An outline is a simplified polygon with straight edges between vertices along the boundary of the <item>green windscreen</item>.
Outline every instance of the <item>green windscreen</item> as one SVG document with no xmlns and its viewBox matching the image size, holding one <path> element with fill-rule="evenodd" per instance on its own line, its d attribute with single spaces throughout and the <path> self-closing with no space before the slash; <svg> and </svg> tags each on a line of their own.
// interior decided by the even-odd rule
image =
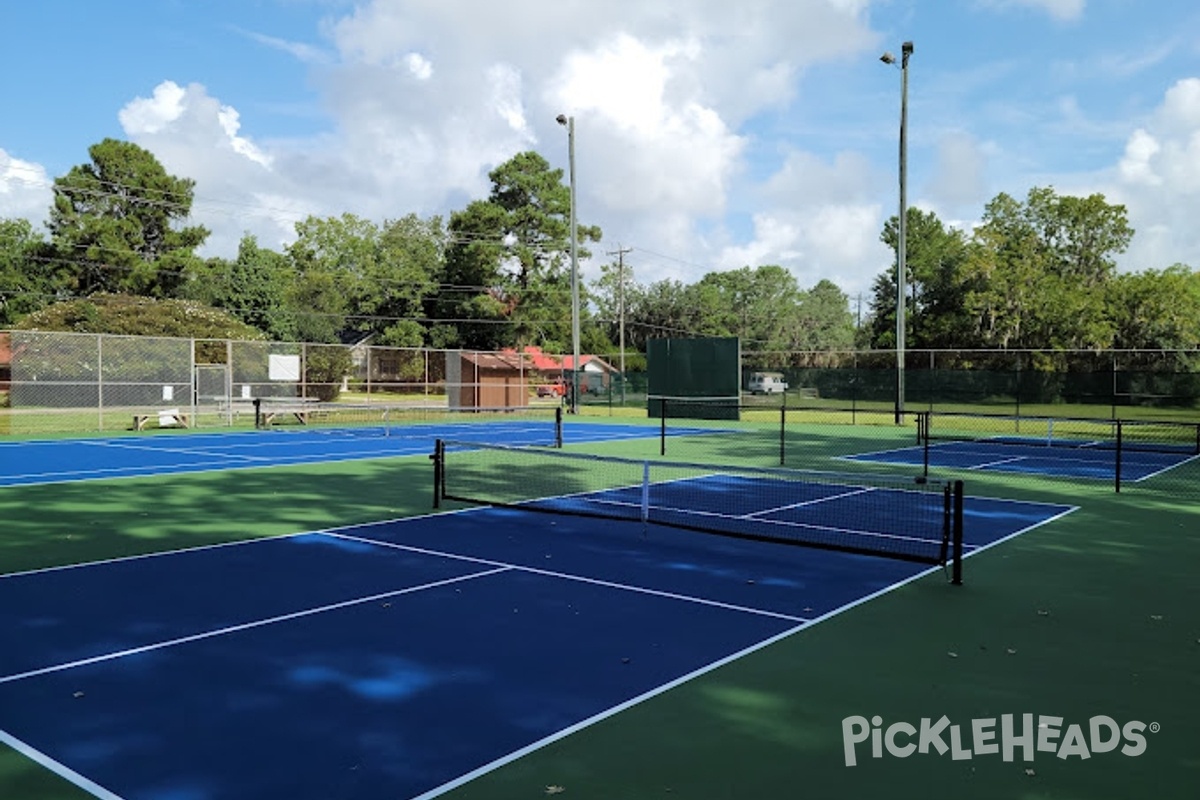
<svg viewBox="0 0 1200 800">
<path fill-rule="evenodd" d="M 648 379 L 648 413 L 651 418 L 680 417 L 707 419 L 737 419 L 740 399 L 740 343 L 738 337 L 653 338 L 647 342 Z"/>
</svg>

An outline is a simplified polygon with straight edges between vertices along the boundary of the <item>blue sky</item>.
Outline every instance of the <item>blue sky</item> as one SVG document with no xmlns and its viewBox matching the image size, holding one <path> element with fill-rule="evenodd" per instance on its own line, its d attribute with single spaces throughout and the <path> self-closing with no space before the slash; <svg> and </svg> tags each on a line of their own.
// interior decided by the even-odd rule
<svg viewBox="0 0 1200 800">
<path fill-rule="evenodd" d="M 0 216 L 44 220 L 52 179 L 87 160 L 87 147 L 108 136 L 134 141 L 155 153 L 170 172 L 197 180 L 194 219 L 213 230 L 204 254 L 233 256 L 240 236 L 251 232 L 266 246 L 283 247 L 303 217 L 351 212 L 379 221 L 410 213 L 447 215 L 488 193 L 487 172 L 521 150 L 536 150 L 557 166 L 567 167 L 567 136 L 553 120 L 559 112 L 575 115 L 580 219 L 606 232 L 584 274 L 595 277 L 605 252 L 625 247 L 638 280 L 695 279 L 711 270 L 780 263 L 805 287 L 830 278 L 853 297 L 892 262 L 878 234 L 896 207 L 900 72 L 879 62 L 879 54 L 915 42 L 909 72 L 909 201 L 967 228 L 999 191 L 1023 197 L 1032 186 L 1052 186 L 1062 193 L 1099 193 L 1126 206 L 1137 233 L 1122 268 L 1159 269 L 1178 263 L 1200 263 L 1200 11 L 1193 2 L 1118 0 L 690 0 L 516 0 L 494 5 L 470 0 L 42 0 L 5 4 L 0 20 L 8 35 L 1 51 Z"/>
</svg>

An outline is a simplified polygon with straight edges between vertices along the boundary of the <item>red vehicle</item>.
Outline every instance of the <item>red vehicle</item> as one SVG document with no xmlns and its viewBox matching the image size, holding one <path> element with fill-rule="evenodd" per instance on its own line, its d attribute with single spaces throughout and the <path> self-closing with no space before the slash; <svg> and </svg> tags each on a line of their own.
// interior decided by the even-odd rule
<svg viewBox="0 0 1200 800">
<path fill-rule="evenodd" d="M 566 396 L 566 387 L 563 381 L 559 380 L 552 383 L 539 385 L 536 390 L 538 398 L 545 397 L 553 397 L 560 398 Z"/>
</svg>

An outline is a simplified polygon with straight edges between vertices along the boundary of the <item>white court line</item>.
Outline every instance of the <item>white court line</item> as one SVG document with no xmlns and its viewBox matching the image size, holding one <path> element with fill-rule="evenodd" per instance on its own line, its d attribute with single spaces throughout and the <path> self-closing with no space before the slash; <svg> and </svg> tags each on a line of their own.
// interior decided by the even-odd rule
<svg viewBox="0 0 1200 800">
<path fill-rule="evenodd" d="M 377 527 L 438 516 L 472 513 L 476 513 L 486 510 L 485 506 L 436 512 L 358 523 L 349 523 L 345 525 L 299 532 L 293 532 L 163 550 L 124 556 L 38 568 L 0 575 L 0 580 L 53 572 L 81 569 L 111 564 L 177 555 L 182 555 L 216 549 L 252 545 L 285 539 L 333 533 L 337 531 Z"/>
<path fill-rule="evenodd" d="M 260 461 L 269 460 L 261 457 L 221 452 L 213 452 L 197 448 L 173 447 L 157 447 L 146 444 L 129 444 L 122 440 L 85 440 L 82 444 L 109 448 L 150 452 L 172 453 L 186 455 L 198 455 L 211 457 L 224 458 L 247 461 Z"/>
<path fill-rule="evenodd" d="M 928 544 L 936 544 L 941 542 L 942 538 L 940 534 L 935 538 L 897 534 L 859 529 L 855 529 L 782 520 L 762 519 L 754 519 L 760 524 L 820 531 L 838 534 L 845 534 Z M 746 516 L 738 516 L 690 508 L 683 508 L 659 505 L 651 505 L 653 509 L 665 512 L 730 520 L 745 520 Z M 600 505 L 609 505 L 633 508 L 640 508 L 640 504 L 624 501 L 583 498 L 588 502 Z M 623 520 L 632 522 L 640 521 L 629 516 Z M 649 519 L 650 524 L 659 524 L 653 519 Z M 520 504 L 515 504 L 513 508 L 520 508 Z"/>
<path fill-rule="evenodd" d="M 420 795 L 412 800 L 430 800 L 586 728 L 726 665 L 779 642 L 803 630 L 832 618 L 936 572 L 943 567 L 934 566 L 811 620 L 803 623 L 657 687 L 528 745 Z M 37 763 L 102 800 L 118 800 L 122 799 L 1 730 L 0 740 Z M 1059 514 L 1030 526 L 969 553 L 968 557 L 1072 513 L 1079 507 L 1072 507 Z M 265 538 L 136 556 L 113 560 L 128 560 L 271 540 Z M 351 525 L 346 528 L 361 528 L 418 518 L 414 517 L 360 525 Z M 507 571 L 503 567 L 454 580 L 464 580 Z M 441 512 L 446 515 L 468 513 L 478 509 Z M 329 533 L 340 538 L 358 538 Z M 372 540 L 364 540 L 372 544 L 385 544 Z M 1013 500 L 1002 500 L 1002 502 L 1025 502 Z M 309 534 L 288 534 L 287 537 Z M 356 602 L 369 602 L 369 598 Z"/>
<path fill-rule="evenodd" d="M 922 446 L 919 444 L 892 448 L 838 456 L 834 456 L 835 460 L 860 461 L 869 461 L 871 456 L 876 456 L 900 453 L 909 453 L 913 451 L 921 452 Z M 882 462 L 885 463 L 896 463 L 903 466 L 912 466 L 901 462 Z"/>
<path fill-rule="evenodd" d="M 731 604 L 699 597 L 658 590 L 578 575 L 488 559 L 451 553 L 344 534 L 330 533 L 331 537 L 410 552 L 465 561 L 473 563 L 503 567 L 508 570 L 528 573 L 670 599 L 785 620 L 804 624 L 808 619 L 772 611 Z"/>
<path fill-rule="evenodd" d="M 0 743 L 4 743 L 16 751 L 50 771 L 101 800 L 122 800 L 122 798 L 83 776 L 66 766 L 8 733 L 0 729 Z"/>
<path fill-rule="evenodd" d="M 431 800 L 480 777 L 563 739 L 713 671 L 842 614 L 941 570 L 942 566 L 933 566 L 877 591 L 839 607 L 804 624 L 797 626 L 707 665 L 601 712 L 519 749 L 413 798 L 410 800 Z M 969 557 L 1068 514 L 1078 508 L 1073 507 L 1063 513 L 1037 523 L 963 556 Z"/>
<path fill-rule="evenodd" d="M 13 682 L 38 676 L 166 648 L 318 614 L 417 592 L 510 571 L 508 567 L 497 568 L 455 577 L 406 588 L 276 616 L 251 622 L 221 628 L 102 655 L 0 677 L 0 684 Z"/>
<path fill-rule="evenodd" d="M 118 468 L 103 468 L 88 470 L 45 472 L 4 476 L 0 474 L 0 489 L 85 482 L 100 480 L 127 480 L 135 478 L 154 478 L 281 467 L 304 466 L 354 461 L 380 460 L 429 454 L 428 448 L 411 450 L 406 447 L 381 451 L 363 451 L 345 454 L 311 454 L 304 456 L 284 456 L 264 458 L 262 462 L 250 465 L 210 465 L 201 466 L 189 463 L 151 466 L 144 465 Z M 30 482 L 31 478 L 46 478 Z"/>
<path fill-rule="evenodd" d="M 1015 456 L 1010 458 L 998 459 L 988 462 L 979 463 L 972 465 L 960 467 L 960 468 L 975 471 L 988 469 L 996 466 L 1028 460 L 1027 456 Z"/>
<path fill-rule="evenodd" d="M 828 496 L 766 509 L 739 515 L 738 518 L 751 519 L 761 515 L 810 506 L 830 501 L 843 499 L 875 491 L 873 487 L 866 487 Z"/>
<path fill-rule="evenodd" d="M 1167 466 L 1161 469 L 1134 479 L 1130 481 L 1126 481 L 1126 479 L 1122 478 L 1122 483 L 1129 482 L 1136 483 L 1156 477 L 1180 466 L 1187 464 L 1200 457 L 1200 456 L 1193 455 L 1176 463 Z"/>
</svg>

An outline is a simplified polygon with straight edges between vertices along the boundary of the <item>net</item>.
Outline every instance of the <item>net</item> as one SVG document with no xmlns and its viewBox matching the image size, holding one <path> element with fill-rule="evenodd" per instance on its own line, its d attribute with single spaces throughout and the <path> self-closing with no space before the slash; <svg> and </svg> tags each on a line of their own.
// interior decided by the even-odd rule
<svg viewBox="0 0 1200 800">
<path fill-rule="evenodd" d="M 976 414 L 960 412 L 923 412 L 918 430 L 922 440 L 929 443 L 941 441 L 962 441 L 1003 446 L 1084 449 L 1188 455 L 1200 454 L 1200 423 L 1164 420 L 1121 420 L 1090 418 L 1059 418 Z"/>
<path fill-rule="evenodd" d="M 264 399 L 255 401 L 256 428 L 303 430 L 345 436 L 407 437 L 428 439 L 449 436 L 466 439 L 480 438 L 517 444 L 561 447 L 563 431 L 562 406 L 527 406 L 504 408 L 449 408 L 444 405 L 435 406 L 410 404 L 303 402 L 293 399 L 273 402 Z"/>
<path fill-rule="evenodd" d="M 734 537 L 805 546 L 931 564 L 953 564 L 956 584 L 961 578 L 963 483 L 917 478 L 642 460 L 439 439 L 435 452 L 435 508 L 445 500 L 520 508 L 532 511 L 633 521 Z"/>
<path fill-rule="evenodd" d="M 652 418 L 664 419 L 739 420 L 740 415 L 740 395 L 720 396 L 697 396 L 689 397 L 656 395 L 652 394 L 647 397 L 648 416 Z"/>
</svg>

